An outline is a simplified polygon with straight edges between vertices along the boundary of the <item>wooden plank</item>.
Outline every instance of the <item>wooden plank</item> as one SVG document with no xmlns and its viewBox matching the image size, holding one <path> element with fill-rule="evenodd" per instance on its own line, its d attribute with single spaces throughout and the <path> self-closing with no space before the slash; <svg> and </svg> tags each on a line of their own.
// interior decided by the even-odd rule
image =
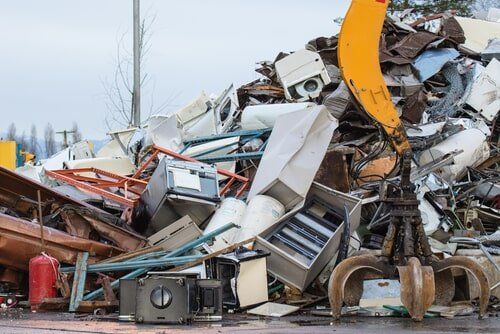
<svg viewBox="0 0 500 334">
<path fill-rule="evenodd" d="M 68 298 L 43 298 L 41 304 L 38 305 L 38 310 L 55 311 L 62 311 L 66 309 L 67 309 L 69 302 Z"/>
<path fill-rule="evenodd" d="M 104 309 L 109 309 L 107 310 L 113 309 L 120 305 L 118 301 L 81 301 L 78 306 L 79 307 L 75 310 L 78 312 L 88 313 L 92 313 L 95 309 L 103 308 Z"/>
<path fill-rule="evenodd" d="M 244 245 L 251 243 L 253 244 L 253 243 L 256 239 L 257 238 L 253 237 L 246 240 L 232 245 L 218 251 L 209 254 L 202 257 L 198 259 L 181 266 L 179 266 L 167 271 L 171 272 L 175 272 L 184 270 L 204 262 L 206 260 L 213 258 L 222 254 L 234 251 L 237 248 Z"/>
<path fill-rule="evenodd" d="M 74 312 L 78 309 L 80 301 L 82 301 L 87 272 L 87 264 L 89 253 L 87 252 L 80 252 L 77 257 L 76 268 L 73 280 L 72 290 L 71 295 L 69 309 L 70 312 Z"/>
<path fill-rule="evenodd" d="M 137 250 L 126 253 L 110 258 L 100 261 L 94 264 L 111 263 L 122 262 L 131 258 L 141 255 L 158 251 L 162 251 L 164 249 L 160 246 L 148 246 Z"/>
</svg>

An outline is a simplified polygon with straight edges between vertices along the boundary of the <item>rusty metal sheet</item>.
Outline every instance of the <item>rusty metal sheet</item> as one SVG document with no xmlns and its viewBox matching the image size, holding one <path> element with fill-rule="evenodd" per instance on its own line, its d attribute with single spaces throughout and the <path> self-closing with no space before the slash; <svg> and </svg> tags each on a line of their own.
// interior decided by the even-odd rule
<svg viewBox="0 0 500 334">
<path fill-rule="evenodd" d="M 454 17 L 450 17 L 445 19 L 442 21 L 442 28 L 440 32 L 441 35 L 450 39 L 459 44 L 463 44 L 466 40 L 464 31 L 461 26 L 458 22 Z"/>
<path fill-rule="evenodd" d="M 482 267 L 474 260 L 464 256 L 455 256 L 433 263 L 432 266 L 436 273 L 444 271 L 451 268 L 459 268 L 465 270 L 473 276 L 476 280 L 478 284 L 480 292 L 479 295 L 479 301 L 480 305 L 479 314 L 479 319 L 483 318 L 486 314 L 490 295 L 490 288 L 488 278 L 485 273 Z"/>
<path fill-rule="evenodd" d="M 327 151 L 323 160 L 315 177 L 315 181 L 316 181 L 330 188 L 343 192 L 348 193 L 350 189 L 349 164 L 347 156 L 351 156 L 351 159 L 355 151 L 353 148 L 346 147 L 342 148 L 338 148 Z"/>
<path fill-rule="evenodd" d="M 401 286 L 401 301 L 408 311 L 412 318 L 417 321 L 422 321 L 425 314 L 434 301 L 435 297 L 435 286 L 433 268 L 429 266 L 422 266 L 419 260 L 415 257 L 411 257 L 408 261 L 407 265 L 403 266 L 397 266 L 400 278 Z"/>
<path fill-rule="evenodd" d="M 424 90 L 420 90 L 409 97 L 408 96 L 402 110 L 402 117 L 407 120 L 414 124 L 418 124 L 421 120 L 424 112 L 427 107 L 427 95 L 422 91 Z"/>
<path fill-rule="evenodd" d="M 381 64 L 386 63 L 391 63 L 399 65 L 411 64 L 411 60 L 399 55 L 394 55 L 389 51 L 385 49 L 381 50 L 380 49 L 379 56 L 380 62 Z"/>
<path fill-rule="evenodd" d="M 425 31 L 420 31 L 420 32 L 409 34 L 406 36 L 399 42 L 390 48 L 390 51 L 394 51 L 403 57 L 411 59 L 416 57 L 427 45 L 440 38 L 436 35 Z"/>
<path fill-rule="evenodd" d="M 0 282 L 2 286 L 12 290 L 17 290 L 19 289 L 21 284 L 20 284 L 24 278 L 24 273 L 22 273 L 18 271 L 11 268 L 0 268 Z"/>
<path fill-rule="evenodd" d="M 33 180 L 17 174 L 4 168 L 0 167 L 0 206 L 4 206 L 19 214 L 20 218 L 33 219 L 37 218 L 37 191 L 40 191 L 41 195 L 43 216 L 48 215 L 64 208 L 72 208 L 66 215 L 62 213 L 61 215 L 66 225 L 66 231 L 72 235 L 87 238 L 89 234 L 89 228 L 93 229 L 104 238 L 113 242 L 119 247 L 128 250 L 134 250 L 143 246 L 146 242 L 144 237 L 125 228 L 124 222 L 110 214 L 87 203 L 70 198 Z"/>
<path fill-rule="evenodd" d="M 340 320 L 342 305 L 346 298 L 345 288 L 347 287 L 347 283 L 349 279 L 356 271 L 364 269 L 369 269 L 381 274 L 384 276 L 389 276 L 391 271 L 391 266 L 386 263 L 383 258 L 372 256 L 374 255 L 361 255 L 348 258 L 340 263 L 333 271 L 329 281 L 328 292 L 329 299 L 332 311 L 332 315 L 335 320 Z"/>
<path fill-rule="evenodd" d="M 17 269 L 24 270 L 28 269 L 29 260 L 39 254 L 41 250 L 40 233 L 40 227 L 37 223 L 6 215 L 0 213 L 0 265 Z M 45 251 L 62 263 L 75 264 L 78 253 L 85 251 L 90 253 L 93 257 L 88 261 L 91 263 L 113 256 L 121 254 L 123 250 L 106 244 L 69 235 L 61 231 L 44 226 Z"/>
<path fill-rule="evenodd" d="M 135 250 L 144 246 L 148 242 L 142 236 L 138 236 L 137 234 L 114 225 L 112 222 L 107 220 L 115 217 L 108 215 L 103 216 L 97 212 L 84 208 L 78 207 L 71 205 L 65 205 L 61 210 L 61 214 L 66 224 L 71 226 L 78 234 L 69 233 L 72 235 L 88 238 L 86 235 L 79 235 L 79 233 L 86 233 L 87 229 L 90 228 L 94 229 L 100 236 L 113 242 L 118 247 L 128 251 Z M 82 226 L 84 222 L 89 226 Z"/>
</svg>

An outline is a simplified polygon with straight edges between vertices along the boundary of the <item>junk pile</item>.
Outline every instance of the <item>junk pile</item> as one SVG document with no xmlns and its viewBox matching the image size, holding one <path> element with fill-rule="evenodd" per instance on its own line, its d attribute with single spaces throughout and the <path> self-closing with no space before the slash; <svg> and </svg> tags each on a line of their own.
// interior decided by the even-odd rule
<svg viewBox="0 0 500 334">
<path fill-rule="evenodd" d="M 260 62 L 256 70 L 263 77 L 237 88 L 232 85 L 215 98 L 202 92 L 192 102 L 172 114 L 152 116 L 142 129 L 131 128 L 110 133 L 111 140 L 96 153 L 85 140 L 36 165 L 28 164 L 12 172 L 0 168 L 0 296 L 4 307 L 14 307 L 28 298 L 32 310 L 62 310 L 74 312 L 119 312 L 119 320 L 149 323 L 182 323 L 220 320 L 229 310 L 267 316 L 283 316 L 299 311 L 329 315 L 326 284 L 337 264 L 355 254 L 380 254 L 393 212 L 385 200 L 388 185 L 399 182 L 401 175 L 399 159 L 380 126 L 361 109 L 343 79 L 337 54 L 338 36 L 313 38 L 302 50 L 279 54 L 274 61 Z M 491 311 L 499 308 L 500 202 L 500 123 L 498 115 L 500 108 L 500 23 L 457 17 L 444 13 L 407 22 L 404 18 L 386 17 L 378 55 L 386 85 L 400 115 L 413 150 L 411 180 L 415 184 L 424 230 L 433 251 L 440 259 L 462 254 L 477 261 L 486 273 L 491 289 Z M 369 316 L 408 315 L 408 311 L 402 306 L 399 281 L 382 279 L 373 272 L 350 281 L 352 292 L 344 297 L 342 313 Z M 475 312 L 473 301 L 479 294 L 477 283 L 463 270 L 445 272 L 448 284 L 425 315 L 451 317 Z"/>
</svg>

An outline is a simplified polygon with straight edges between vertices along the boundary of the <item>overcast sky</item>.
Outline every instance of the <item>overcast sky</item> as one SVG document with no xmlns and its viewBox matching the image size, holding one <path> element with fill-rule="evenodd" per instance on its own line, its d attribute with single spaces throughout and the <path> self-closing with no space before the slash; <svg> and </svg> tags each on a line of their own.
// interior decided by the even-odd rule
<svg viewBox="0 0 500 334">
<path fill-rule="evenodd" d="M 91 139 L 104 138 L 107 130 L 104 121 L 107 110 L 102 81 L 113 78 L 118 40 L 126 33 L 126 45 L 131 44 L 132 18 L 132 0 L 82 0 L 78 1 L 56 0 L 18 0 L 0 2 L 0 64 L 2 85 L 0 91 L 0 132 L 5 132 L 10 122 L 15 122 L 20 134 L 24 129 L 28 134 L 31 123 L 37 124 L 40 137 L 47 122 L 51 122 L 56 130 L 69 129 L 73 121 L 77 121 L 85 137 Z M 254 71 L 256 61 L 273 59 L 279 51 L 290 51 L 302 48 L 307 41 L 316 37 L 333 35 L 340 29 L 333 19 L 345 14 L 349 1 L 300 0 L 188 0 L 178 1 L 156 0 L 141 0 L 141 13 L 156 16 L 150 50 L 144 70 L 152 77 L 143 94 L 144 107 L 148 107 L 152 99 L 157 106 L 170 99 L 169 109 L 175 109 L 190 101 L 202 90 L 208 93 L 218 93 L 234 82 L 237 86 L 259 77 Z"/>
</svg>

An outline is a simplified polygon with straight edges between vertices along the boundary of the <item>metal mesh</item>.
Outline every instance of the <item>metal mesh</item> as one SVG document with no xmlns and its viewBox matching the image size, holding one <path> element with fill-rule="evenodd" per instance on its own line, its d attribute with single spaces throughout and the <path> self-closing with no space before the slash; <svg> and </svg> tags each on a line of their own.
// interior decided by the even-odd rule
<svg viewBox="0 0 500 334">
<path fill-rule="evenodd" d="M 461 99 L 464 93 L 468 82 L 472 79 L 472 74 L 469 70 L 465 75 L 461 75 L 456 64 L 447 64 L 442 71 L 443 76 L 450 84 L 442 90 L 444 96 L 435 102 L 431 104 L 427 111 L 431 119 L 439 118 L 443 116 L 452 117 L 456 116 L 458 112 L 462 111 L 462 106 Z"/>
</svg>

